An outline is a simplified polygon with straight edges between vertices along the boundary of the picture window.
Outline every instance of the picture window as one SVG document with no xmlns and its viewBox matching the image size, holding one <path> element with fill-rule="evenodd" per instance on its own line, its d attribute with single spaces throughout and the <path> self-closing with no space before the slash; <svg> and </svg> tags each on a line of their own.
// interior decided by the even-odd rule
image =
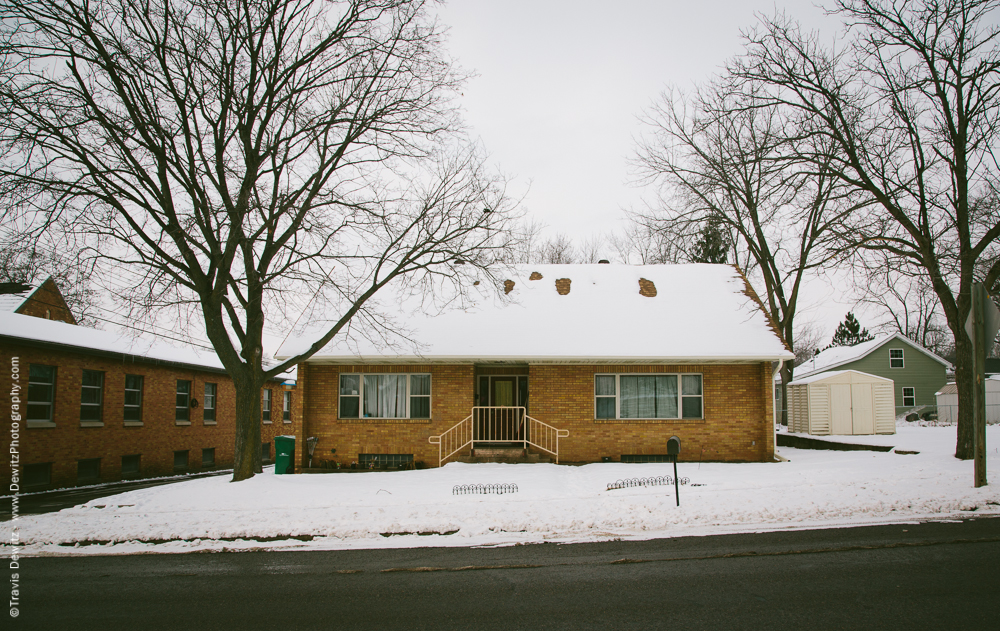
<svg viewBox="0 0 1000 631">
<path fill-rule="evenodd" d="M 604 374 L 595 376 L 595 419 L 629 419 L 642 420 L 665 419 L 703 419 L 703 405 L 702 374 Z"/>
<path fill-rule="evenodd" d="M 408 419 L 429 419 L 431 414 L 431 374 L 341 374 L 340 378 L 339 401 L 339 418 Z"/>
</svg>

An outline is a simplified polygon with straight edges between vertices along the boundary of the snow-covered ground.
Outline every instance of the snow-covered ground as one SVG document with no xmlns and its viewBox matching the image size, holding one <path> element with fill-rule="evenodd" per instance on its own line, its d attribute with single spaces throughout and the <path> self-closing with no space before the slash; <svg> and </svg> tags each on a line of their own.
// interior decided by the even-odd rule
<svg viewBox="0 0 1000 631">
<path fill-rule="evenodd" d="M 789 462 L 758 464 L 680 463 L 679 474 L 691 481 L 681 488 L 681 505 L 677 508 L 672 485 L 606 490 L 609 483 L 628 478 L 673 475 L 672 465 L 607 463 L 575 467 L 544 464 L 450 464 L 442 468 L 418 471 L 276 476 L 269 472 L 234 485 L 225 477 L 204 478 L 113 495 L 52 514 L 22 517 L 17 523 L 23 555 L 136 553 L 261 549 L 323 549 L 495 545 L 635 539 L 883 523 L 1000 514 L 1000 426 L 988 427 L 989 487 L 973 488 L 973 462 L 954 459 L 955 427 L 900 427 L 896 436 L 838 437 L 856 442 L 890 445 L 919 454 L 778 449 Z M 517 493 L 453 495 L 453 486 L 465 484 L 517 484 Z M 5 541 L 9 541 L 11 521 L 3 524 Z"/>
</svg>

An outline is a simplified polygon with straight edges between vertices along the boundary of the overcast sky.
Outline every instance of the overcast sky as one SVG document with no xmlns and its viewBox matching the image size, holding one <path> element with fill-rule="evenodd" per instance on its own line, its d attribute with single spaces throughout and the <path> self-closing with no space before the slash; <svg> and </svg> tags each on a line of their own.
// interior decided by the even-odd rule
<svg viewBox="0 0 1000 631">
<path fill-rule="evenodd" d="M 743 45 L 740 33 L 758 23 L 755 14 L 782 11 L 833 40 L 840 23 L 807 0 L 707 0 L 700 2 L 668 0 L 506 0 L 497 3 L 478 0 L 449 0 L 439 13 L 441 22 L 449 27 L 448 50 L 464 69 L 477 74 L 466 84 L 460 103 L 473 136 L 481 140 L 497 165 L 513 179 L 514 194 L 525 194 L 523 206 L 547 227 L 546 236 L 564 232 L 579 244 L 592 235 L 620 229 L 624 208 L 641 207 L 643 198 L 653 199 L 652 192 L 631 184 L 628 160 L 643 129 L 637 118 L 668 86 L 686 90 L 711 78 Z M 811 288 L 800 320 L 816 319 L 829 336 L 851 304 L 835 286 L 816 284 Z"/>
</svg>

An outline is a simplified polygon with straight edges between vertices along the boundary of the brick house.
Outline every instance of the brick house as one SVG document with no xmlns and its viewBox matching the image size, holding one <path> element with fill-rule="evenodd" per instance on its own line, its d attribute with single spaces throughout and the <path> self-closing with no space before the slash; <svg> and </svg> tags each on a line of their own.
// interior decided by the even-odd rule
<svg viewBox="0 0 1000 631">
<path fill-rule="evenodd" d="M 404 335 L 418 344 L 379 345 L 377 335 L 346 337 L 327 346 L 298 367 L 297 389 L 303 400 L 302 435 L 318 437 L 317 454 L 332 454 L 341 465 L 422 461 L 431 466 L 469 457 L 482 450 L 520 449 L 562 462 L 655 461 L 667 453 L 667 441 L 674 435 L 682 440 L 681 460 L 772 461 L 774 454 L 774 412 L 771 389 L 776 363 L 793 358 L 744 277 L 734 266 L 693 264 L 652 266 L 600 265 L 534 265 L 518 267 L 503 284 L 505 296 L 498 300 L 477 280 L 462 307 L 431 314 L 400 298 L 399 312 L 386 314 L 401 323 Z M 290 333 L 276 355 L 282 360 L 304 350 L 321 333 L 321 326 L 309 323 Z"/>
<path fill-rule="evenodd" d="M 234 386 L 213 351 L 199 348 L 170 346 L 154 336 L 124 337 L 112 332 L 86 328 L 53 319 L 0 311 L 0 359 L 9 378 L 3 387 L 12 411 L 10 432 L 5 432 L 5 448 L 14 448 L 18 455 L 20 491 L 29 491 L 141 477 L 160 476 L 232 467 L 235 429 Z M 262 441 L 268 454 L 274 435 L 297 434 L 299 414 L 294 409 L 294 387 L 276 379 L 261 396 L 272 404 L 262 421 Z M 59 297 L 57 289 L 45 299 L 51 314 Z M 9 467 L 0 479 L 7 489 L 14 480 Z M 288 414 L 282 413 L 285 402 L 289 404 Z"/>
<path fill-rule="evenodd" d="M 66 303 L 57 285 L 49 276 L 46 280 L 36 285 L 17 283 L 0 283 L 0 312 L 8 312 L 64 322 L 71 324 L 78 324 L 77 320 Z"/>
</svg>

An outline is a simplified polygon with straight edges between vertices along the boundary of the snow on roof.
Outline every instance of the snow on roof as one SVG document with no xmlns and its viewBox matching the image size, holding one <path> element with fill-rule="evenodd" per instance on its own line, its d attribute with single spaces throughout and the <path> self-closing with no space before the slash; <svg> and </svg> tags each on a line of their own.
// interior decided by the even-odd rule
<svg viewBox="0 0 1000 631">
<path fill-rule="evenodd" d="M 115 353 L 137 356 L 151 360 L 165 361 L 218 370 L 224 369 L 216 354 L 207 350 L 169 345 L 161 339 L 148 335 L 134 337 L 113 332 L 87 328 L 61 322 L 7 312 L 0 312 L 0 336 L 28 342 L 40 342 L 63 345 L 80 352 L 94 351 Z"/>
<path fill-rule="evenodd" d="M 942 364 L 946 367 L 950 367 L 950 363 L 913 342 L 899 333 L 879 336 L 872 340 L 848 347 L 836 347 L 825 350 L 815 356 L 811 359 L 795 367 L 796 379 L 807 377 L 820 372 L 828 371 L 839 366 L 861 359 L 893 340 L 898 340 L 910 346 Z"/>
<path fill-rule="evenodd" d="M 6 293 L 0 294 L 0 312 L 14 312 L 23 305 L 26 300 L 40 288 L 43 282 L 37 284 L 28 286 L 25 290 L 12 293 Z"/>
<path fill-rule="evenodd" d="M 893 380 L 854 370 L 842 370 L 840 371 L 829 371 L 818 373 L 808 377 L 794 380 L 787 385 L 802 385 L 816 382 L 846 374 L 852 373 L 880 381 L 889 382 Z"/>
<path fill-rule="evenodd" d="M 340 336 L 312 357 L 312 361 L 338 363 L 369 361 L 565 361 L 591 359 L 633 361 L 761 361 L 793 358 L 772 327 L 756 299 L 748 296 L 745 279 L 733 266 L 700 264 L 637 266 L 600 264 L 596 265 L 516 265 L 510 278 L 514 283 L 506 301 L 496 299 L 485 284 L 473 288 L 473 305 L 432 315 L 403 300 L 394 316 L 406 324 L 408 336 L 419 345 L 380 345 L 367 340 Z M 302 352 L 323 333 L 324 322 L 312 322 L 290 333 L 277 352 L 279 360 Z"/>
</svg>

